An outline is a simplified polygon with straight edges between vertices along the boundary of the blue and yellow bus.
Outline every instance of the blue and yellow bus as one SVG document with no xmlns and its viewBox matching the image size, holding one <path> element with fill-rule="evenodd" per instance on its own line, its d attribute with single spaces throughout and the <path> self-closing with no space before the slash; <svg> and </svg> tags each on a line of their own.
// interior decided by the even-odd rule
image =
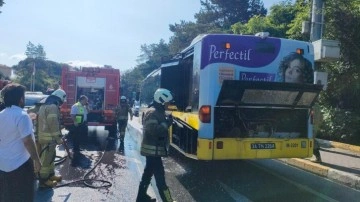
<svg viewBox="0 0 360 202">
<path fill-rule="evenodd" d="M 188 157 L 201 160 L 252 159 L 269 158 L 312 157 L 314 143 L 313 138 L 312 107 L 322 89 L 322 85 L 314 84 L 314 51 L 311 43 L 293 40 L 263 36 L 220 34 L 207 34 L 196 37 L 190 45 L 170 60 L 162 64 L 160 68 L 151 73 L 144 81 L 141 96 L 142 100 L 151 100 L 151 95 L 158 86 L 171 90 L 175 96 L 175 103 L 171 110 L 174 122 L 170 130 L 170 145 Z"/>
</svg>

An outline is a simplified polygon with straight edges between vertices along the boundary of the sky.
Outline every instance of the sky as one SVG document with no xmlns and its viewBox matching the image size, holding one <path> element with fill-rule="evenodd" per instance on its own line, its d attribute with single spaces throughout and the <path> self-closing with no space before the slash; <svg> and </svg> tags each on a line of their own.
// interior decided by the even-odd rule
<svg viewBox="0 0 360 202">
<path fill-rule="evenodd" d="M 168 25 L 178 23 L 182 20 L 195 22 L 194 14 L 200 11 L 200 0 L 139 0 L 135 1 L 115 0 L 63 0 L 59 1 L 49 0 L 4 0 L 5 4 L 0 9 L 0 55 L 0 63 L 11 67 L 27 57 L 24 54 L 29 41 L 35 45 L 39 44 L 43 46 L 48 59 L 56 62 L 67 63 L 73 66 L 99 66 L 110 65 L 122 72 L 133 68 L 138 64 L 136 60 L 141 53 L 140 48 L 143 44 L 157 44 L 163 38 L 167 43 L 172 35 Z M 281 0 L 263 0 L 265 8 L 268 8 Z"/>
</svg>

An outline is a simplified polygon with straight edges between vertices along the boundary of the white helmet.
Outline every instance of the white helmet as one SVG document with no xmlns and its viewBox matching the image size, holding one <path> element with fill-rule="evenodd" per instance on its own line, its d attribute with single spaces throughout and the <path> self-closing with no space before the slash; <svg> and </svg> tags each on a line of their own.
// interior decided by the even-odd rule
<svg viewBox="0 0 360 202">
<path fill-rule="evenodd" d="M 54 91 L 51 95 L 57 96 L 62 102 L 66 101 L 66 95 L 65 91 L 61 89 L 58 89 Z"/>
<path fill-rule="evenodd" d="M 172 94 L 169 90 L 162 88 L 160 88 L 156 90 L 154 94 L 154 101 L 160 104 L 164 105 L 165 102 L 169 102 L 173 100 L 173 96 Z"/>
<path fill-rule="evenodd" d="M 125 96 L 121 96 L 120 100 L 126 100 L 127 98 Z"/>
</svg>

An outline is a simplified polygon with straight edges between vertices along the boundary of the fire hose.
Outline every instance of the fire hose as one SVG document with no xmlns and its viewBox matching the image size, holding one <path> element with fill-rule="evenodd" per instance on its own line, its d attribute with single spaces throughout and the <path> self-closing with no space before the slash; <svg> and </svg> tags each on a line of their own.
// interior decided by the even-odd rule
<svg viewBox="0 0 360 202">
<path fill-rule="evenodd" d="M 104 149 L 100 158 L 93 167 L 93 168 L 86 173 L 81 180 L 77 180 L 62 184 L 58 185 L 53 188 L 57 188 L 71 185 L 72 184 L 83 183 L 85 186 L 96 189 L 101 188 L 107 188 L 112 186 L 112 184 L 110 181 L 98 179 L 90 179 L 86 177 L 99 165 L 100 161 L 101 162 L 106 151 L 107 146 L 109 138 L 108 138 L 105 145 Z M 63 157 L 57 156 L 56 157 L 60 159 L 55 161 L 55 165 L 58 165 L 64 162 L 67 158 L 68 156 L 70 159 L 74 159 L 73 158 L 69 150 L 69 148 L 67 144 L 67 139 L 63 137 L 62 140 L 62 144 L 67 154 L 68 155 Z M 54 144 L 49 144 L 41 150 L 39 156 L 41 156 L 45 150 L 57 143 L 52 143 Z M 93 185 L 94 182 L 99 182 L 103 184 L 98 186 Z"/>
</svg>

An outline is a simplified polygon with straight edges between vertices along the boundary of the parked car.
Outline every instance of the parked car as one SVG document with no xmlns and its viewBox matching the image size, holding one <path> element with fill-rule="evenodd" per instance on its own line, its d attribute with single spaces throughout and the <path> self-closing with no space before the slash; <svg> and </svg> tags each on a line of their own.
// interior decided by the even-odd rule
<svg viewBox="0 0 360 202">
<path fill-rule="evenodd" d="M 40 102 L 42 100 L 47 98 L 48 96 L 48 95 L 37 93 L 27 93 L 26 91 L 25 96 L 25 107 L 23 108 L 28 109 L 32 107 L 36 105 L 35 104 Z"/>
</svg>

